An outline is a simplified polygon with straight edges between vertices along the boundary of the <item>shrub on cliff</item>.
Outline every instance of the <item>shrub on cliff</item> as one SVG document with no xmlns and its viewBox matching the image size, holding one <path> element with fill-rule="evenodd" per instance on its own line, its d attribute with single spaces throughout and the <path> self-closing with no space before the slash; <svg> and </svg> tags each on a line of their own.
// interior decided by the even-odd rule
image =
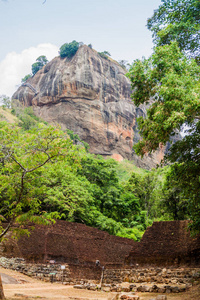
<svg viewBox="0 0 200 300">
<path fill-rule="evenodd" d="M 47 56 L 41 55 L 43 56 L 40 56 L 37 58 L 35 63 L 33 64 L 32 65 L 32 74 L 34 75 L 48 63 L 48 61 L 46 57 Z"/>
<path fill-rule="evenodd" d="M 79 47 L 79 42 L 78 42 L 74 40 L 70 43 L 66 43 L 61 46 L 59 52 L 61 58 L 66 58 L 64 57 L 70 58 L 74 56 L 77 51 Z"/>
<path fill-rule="evenodd" d="M 104 51 L 102 52 L 98 52 L 99 55 L 103 58 L 108 59 L 108 56 L 112 56 L 111 55 L 108 51 Z"/>
<path fill-rule="evenodd" d="M 21 83 L 25 83 L 28 79 L 32 77 L 32 74 L 28 74 L 26 75 L 21 79 Z"/>
</svg>

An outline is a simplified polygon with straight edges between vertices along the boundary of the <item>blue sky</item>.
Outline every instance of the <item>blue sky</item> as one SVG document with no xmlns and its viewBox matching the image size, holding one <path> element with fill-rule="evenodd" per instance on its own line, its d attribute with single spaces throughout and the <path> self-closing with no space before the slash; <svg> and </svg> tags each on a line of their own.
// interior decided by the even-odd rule
<svg viewBox="0 0 200 300">
<path fill-rule="evenodd" d="M 49 60 L 58 54 L 58 50 L 61 45 L 67 42 L 74 40 L 87 44 L 91 43 L 94 49 L 101 51 L 108 50 L 111 54 L 112 58 L 117 60 L 124 59 L 131 63 L 134 59 L 150 55 L 153 47 L 151 34 L 146 27 L 147 18 L 152 16 L 153 12 L 161 4 L 161 0 L 46 0 L 46 4 L 42 4 L 44 0 L 0 0 L 0 35 L 1 39 L 0 54 L 0 94 L 6 94 L 10 96 L 15 90 L 22 77 L 31 71 L 31 65 L 39 55 L 45 54 Z"/>
</svg>

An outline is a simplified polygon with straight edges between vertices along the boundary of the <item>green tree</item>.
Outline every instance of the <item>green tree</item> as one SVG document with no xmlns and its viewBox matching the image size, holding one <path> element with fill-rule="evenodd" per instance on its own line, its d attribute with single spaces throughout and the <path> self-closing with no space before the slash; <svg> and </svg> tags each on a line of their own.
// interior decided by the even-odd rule
<svg viewBox="0 0 200 300">
<path fill-rule="evenodd" d="M 133 210 L 137 210 L 137 202 L 134 196 L 130 193 L 122 194 L 119 201 L 119 195 L 122 190 L 115 187 L 117 186 L 107 185 L 106 180 L 104 182 L 103 173 L 109 181 L 110 175 L 110 171 L 107 162 L 101 159 L 97 159 L 92 156 L 90 158 L 90 163 L 88 159 L 90 155 L 82 153 L 81 165 L 78 168 L 64 160 L 60 163 L 52 164 L 45 173 L 45 176 L 40 176 L 37 185 L 43 187 L 43 191 L 40 195 L 41 206 L 42 210 L 49 212 L 58 212 L 62 219 L 74 222 L 83 223 L 90 226 L 97 227 L 102 230 L 105 230 L 111 234 L 132 238 L 136 240 L 141 238 L 142 231 L 136 228 L 132 228 L 130 225 L 131 220 L 134 213 Z M 103 165 L 100 164 L 104 161 L 106 170 L 103 170 Z M 101 207 L 101 201 L 106 200 L 103 203 L 103 207 Z M 97 170 L 102 174 L 96 175 Z M 102 194 L 105 190 L 106 195 Z M 81 174 L 87 174 L 85 176 Z M 116 199 L 118 202 L 116 205 Z"/>
<path fill-rule="evenodd" d="M 135 226 L 136 225 L 135 221 L 136 217 L 140 214 L 141 211 L 140 207 L 139 198 L 129 191 L 123 191 L 121 194 L 119 202 L 117 206 L 117 220 L 122 223 L 124 227 L 130 228 Z"/>
<path fill-rule="evenodd" d="M 151 220 L 152 220 L 158 216 L 157 213 L 157 201 L 158 195 L 160 196 L 161 185 L 160 184 L 158 176 L 155 170 L 153 170 L 143 175 L 139 175 L 139 174 L 133 172 L 129 180 L 124 185 L 124 191 L 127 191 L 132 193 L 137 200 L 138 202 L 139 208 L 135 215 L 134 220 L 138 219 L 138 224 L 144 225 L 144 229 L 146 229 L 147 225 L 151 224 Z M 140 218 L 141 213 L 143 216 L 141 220 Z"/>
<path fill-rule="evenodd" d="M 37 61 L 33 64 L 32 65 L 32 74 L 34 75 L 48 63 L 48 61 L 46 57 L 47 56 L 40 56 L 35 60 Z"/>
<path fill-rule="evenodd" d="M 64 57 L 70 58 L 74 56 L 77 51 L 79 47 L 79 42 L 78 42 L 74 40 L 70 43 L 66 43 L 61 46 L 59 52 L 61 58 L 66 58 Z"/>
<path fill-rule="evenodd" d="M 19 225 L 18 231 L 23 224 L 30 221 L 37 222 L 46 222 L 57 214 L 55 212 L 52 214 L 45 211 L 40 212 L 40 207 L 41 203 L 39 197 L 43 190 L 43 187 L 38 185 L 37 183 L 42 172 L 46 171 L 46 165 L 55 161 L 62 160 L 66 155 L 70 157 L 75 155 L 74 154 L 73 146 L 67 137 L 60 131 L 56 128 L 40 125 L 36 128 L 21 134 L 20 129 L 14 126 L 1 122 L 0 127 L 0 195 L 1 199 L 0 208 L 0 214 L 2 217 L 0 221 L 0 240 L 6 235 L 14 223 L 18 223 Z M 6 227 L 2 226 L 2 222 L 6 222 Z"/>
<path fill-rule="evenodd" d="M 194 57 L 199 57 L 200 53 L 199 49 L 200 43 L 200 0 L 162 0 L 162 4 L 154 12 L 153 17 L 149 18 L 147 24 L 148 28 L 153 32 L 154 41 L 157 46 L 168 44 L 172 41 L 176 40 L 181 50 L 183 50 L 188 53 Z"/>
<path fill-rule="evenodd" d="M 83 177 L 77 174 L 77 168 L 76 163 L 70 164 L 67 157 L 60 162 L 51 165 L 45 173 L 45 176 L 40 176 L 40 182 L 37 182 L 39 186 L 44 187 L 43 191 L 40 195 L 41 205 L 42 209 L 49 212 L 58 212 L 63 220 L 67 220 L 69 221 L 83 223 L 87 224 L 88 212 L 89 208 L 94 205 L 94 200 L 91 192 L 90 191 L 90 183 Z"/>
<path fill-rule="evenodd" d="M 190 128 L 188 134 L 180 141 L 171 146 L 171 150 L 168 156 L 169 161 L 174 163 L 172 169 L 176 176 L 179 180 L 178 185 L 187 200 L 187 213 L 192 220 L 191 228 L 195 232 L 199 232 L 200 228 L 200 167 L 199 169 L 200 163 L 200 121 L 196 121 Z"/>
<path fill-rule="evenodd" d="M 111 56 L 110 52 L 106 51 L 103 51 L 104 54 L 108 56 Z"/>
<path fill-rule="evenodd" d="M 108 51 L 104 51 L 102 52 L 98 52 L 99 55 L 103 58 L 108 59 L 108 56 L 112 56 L 111 55 Z"/>
<path fill-rule="evenodd" d="M 162 190 L 163 194 L 162 195 L 162 199 L 159 204 L 159 208 L 161 211 L 163 215 L 169 214 L 170 218 L 171 219 L 176 220 L 180 220 L 187 219 L 188 217 L 188 212 L 187 214 L 188 208 L 188 200 L 185 193 L 181 186 L 180 182 L 179 169 L 178 165 L 175 164 L 169 168 L 169 170 L 166 175 Z"/>
<path fill-rule="evenodd" d="M 200 69 L 194 60 L 188 60 L 180 51 L 176 42 L 172 42 L 171 44 L 155 48 L 154 53 L 150 59 L 136 60 L 129 71 L 128 75 L 131 80 L 133 93 L 132 95 L 134 103 L 138 106 L 141 104 L 151 102 L 151 106 L 148 110 L 146 119 L 139 118 L 139 122 L 140 132 L 143 138 L 136 146 L 136 151 L 143 155 L 147 152 L 157 149 L 160 143 L 166 144 L 170 139 L 171 135 L 176 135 L 177 131 L 181 129 L 184 124 L 191 126 L 200 118 L 200 92 L 199 88 L 200 80 Z"/>
<path fill-rule="evenodd" d="M 35 115 L 32 107 L 26 107 L 24 108 L 21 103 L 18 100 L 14 99 L 16 100 L 12 101 L 12 108 L 11 113 L 15 115 L 19 119 L 18 126 L 24 130 L 26 131 L 38 126 L 39 123 L 43 123 L 43 124 L 47 125 L 47 122 L 44 121 Z"/>
<path fill-rule="evenodd" d="M 21 83 L 25 83 L 28 79 L 32 77 L 32 74 L 28 74 L 24 76 L 25 77 L 21 79 Z"/>
<path fill-rule="evenodd" d="M 4 103 L 3 104 L 3 107 L 7 108 L 11 108 L 11 101 L 10 97 L 9 97 L 5 95 L 1 95 L 0 98 L 0 102 Z"/>
<path fill-rule="evenodd" d="M 79 170 L 79 174 L 86 177 L 91 184 L 92 192 L 95 200 L 95 204 L 98 208 L 100 212 L 109 217 L 114 217 L 114 206 L 116 206 L 120 196 L 120 192 L 121 192 L 117 175 L 115 165 L 116 167 L 116 163 L 113 159 L 106 160 L 101 157 L 96 158 L 92 155 L 87 155 L 82 158 L 81 161 L 82 168 Z"/>
<path fill-rule="evenodd" d="M 131 79 L 133 92 L 132 96 L 134 101 L 137 106 L 144 103 L 150 103 L 151 104 L 148 110 L 146 119 L 140 118 L 138 122 L 143 139 L 135 147 L 136 152 L 142 156 L 146 153 L 157 149 L 160 143 L 165 144 L 170 141 L 172 135 L 176 135 L 186 124 L 191 129 L 189 135 L 184 138 L 183 141 L 177 142 L 170 148 L 170 154 L 168 158 L 171 162 L 180 161 L 179 168 L 187 173 L 189 171 L 190 176 L 185 176 L 179 172 L 180 175 L 179 180 L 187 193 L 190 200 L 191 212 L 190 216 L 193 221 L 196 220 L 193 225 L 200 223 L 199 217 L 195 218 L 195 211 L 194 207 L 198 207 L 199 203 L 199 180 L 197 184 L 198 175 L 196 165 L 199 165 L 199 144 L 199 140 L 200 100 L 200 68 L 193 59 L 188 59 L 180 50 L 176 42 L 173 42 L 169 45 L 156 47 L 152 56 L 150 59 L 136 60 L 129 71 L 129 78 Z M 195 189 L 190 189 L 191 183 L 195 183 Z"/>
</svg>

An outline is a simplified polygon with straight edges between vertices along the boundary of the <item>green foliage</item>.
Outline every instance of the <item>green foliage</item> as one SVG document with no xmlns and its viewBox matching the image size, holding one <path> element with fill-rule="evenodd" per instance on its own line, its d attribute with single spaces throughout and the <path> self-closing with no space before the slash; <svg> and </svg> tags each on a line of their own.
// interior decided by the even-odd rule
<svg viewBox="0 0 200 300">
<path fill-rule="evenodd" d="M 32 74 L 34 75 L 48 63 L 48 61 L 46 57 L 47 56 L 40 56 L 35 60 L 37 61 L 33 64 L 32 65 Z M 30 75 L 28 75 L 27 75 L 23 78 L 26 79 L 24 78 Z M 26 81 L 28 79 L 27 77 Z"/>
<path fill-rule="evenodd" d="M 125 236 L 137 240 L 141 238 L 145 227 L 139 224 L 140 209 L 137 198 L 130 192 L 123 189 L 119 182 L 116 170 L 117 163 L 113 160 L 105 160 L 101 157 L 96 157 L 85 152 L 81 147 L 73 146 L 71 142 L 65 138 L 70 136 L 74 143 L 80 140 L 78 136 L 67 130 L 67 135 L 55 128 L 50 129 L 42 123 L 40 119 L 36 117 L 30 107 L 23 109 L 17 101 L 14 101 L 14 109 L 16 114 L 20 120 L 19 127 L 15 125 L 6 125 L 6 123 L 2 123 L 0 140 L 1 144 L 0 169 L 0 195 L 1 199 L 0 208 L 1 222 L 8 222 L 9 226 L 17 222 L 21 233 L 21 229 L 25 223 L 32 221 L 38 223 L 47 223 L 49 219 L 58 218 L 74 222 L 80 222 L 90 226 L 94 226 L 100 229 L 119 236 Z M 66 146 L 55 144 L 51 130 L 58 131 L 60 138 Z M 58 155 L 53 157 L 51 151 L 59 149 Z M 0 235 L 4 236 L 7 232 L 1 227 Z M 45 136 L 45 132 L 49 132 L 49 136 Z M 136 215 L 138 222 L 134 220 Z M 28 123 L 29 117 L 32 122 Z"/>
<path fill-rule="evenodd" d="M 39 122 L 47 125 L 47 122 L 44 121 L 36 116 L 33 111 L 32 107 L 28 107 L 24 108 L 19 101 L 15 100 L 12 103 L 12 108 L 11 113 L 18 117 L 19 120 L 19 124 L 18 125 L 24 130 L 29 130 L 37 126 Z"/>
<path fill-rule="evenodd" d="M 199 57 L 200 25 L 200 4 L 199 0 L 162 0 L 162 3 L 156 11 L 155 9 L 153 16 L 149 18 L 147 24 L 148 28 L 153 32 L 154 41 L 157 46 L 168 44 L 172 41 L 176 40 L 181 50 L 184 50 L 187 54 L 188 52 L 194 57 Z"/>
<path fill-rule="evenodd" d="M 145 230 L 147 226 L 151 224 L 153 220 L 159 216 L 159 213 L 157 209 L 162 189 L 162 183 L 159 177 L 159 172 L 153 169 L 151 172 L 140 174 L 133 172 L 130 178 L 124 185 L 124 191 L 131 192 L 136 198 L 138 202 L 139 209 L 133 219 L 133 224 L 142 225 Z M 142 214 L 144 216 L 141 218 Z"/>
<path fill-rule="evenodd" d="M 89 148 L 89 144 L 88 144 L 80 139 L 80 137 L 76 134 L 74 134 L 74 132 L 68 129 L 66 131 L 70 138 L 74 143 L 75 145 L 82 144 L 85 148 L 85 149 L 88 153 Z"/>
<path fill-rule="evenodd" d="M 185 208 L 185 201 L 192 203 L 196 200 L 194 196 L 198 189 L 198 182 L 191 178 L 191 184 L 196 183 L 192 193 L 190 188 L 180 186 L 181 181 L 175 177 L 180 168 L 173 172 L 172 167 L 148 171 L 135 167 L 133 163 L 125 161 L 120 164 L 111 159 L 104 160 L 101 156 L 90 155 L 81 147 L 74 145 L 66 138 L 70 137 L 74 144 L 80 143 L 80 138 L 70 130 L 64 133 L 55 128 L 50 129 L 59 133 L 60 138 L 66 145 L 60 146 L 56 143 L 55 148 L 59 149 L 59 155 L 50 159 L 46 164 L 41 165 L 43 159 L 48 158 L 44 151 L 53 151 L 54 144 L 51 136 L 51 142 L 45 144 L 45 139 L 39 130 L 51 132 L 48 126 L 44 126 L 40 119 L 36 117 L 30 107 L 23 110 L 16 100 L 14 104 L 16 114 L 21 120 L 20 127 L 2 124 L 3 133 L 0 137 L 2 152 L 0 159 L 0 195 L 1 199 L 0 206 L 0 213 L 3 221 L 12 221 L 12 215 L 21 226 L 29 220 L 36 222 L 46 222 L 50 219 L 57 218 L 74 222 L 78 222 L 104 230 L 114 235 L 131 238 L 138 241 L 147 227 L 151 225 L 154 220 L 168 220 L 177 218 L 174 208 L 178 208 L 178 218 L 188 218 L 192 213 L 193 206 Z M 25 174 L 20 205 L 17 204 L 17 198 L 20 194 L 23 171 L 23 166 L 27 171 L 33 166 L 32 171 Z M 33 124 L 27 127 L 26 116 L 31 118 Z M 195 147 L 196 138 L 191 142 L 191 147 Z M 183 165 L 183 161 L 179 161 L 178 167 Z M 12 161 L 12 154 L 17 161 Z M 189 193 L 185 197 L 186 189 Z M 6 128 L 12 128 L 12 132 Z M 182 172 L 188 176 L 187 172 Z"/>
<path fill-rule="evenodd" d="M 72 145 L 68 138 L 59 129 L 42 125 L 22 134 L 17 127 L 1 121 L 0 126 L 0 196 L 1 200 L 0 207 L 0 214 L 8 224 L 6 228 L 1 227 L 2 219 L 0 222 L 0 239 L 4 237 L 14 222 L 17 223 L 21 226 L 26 222 L 37 222 L 46 223 L 54 217 L 58 217 L 58 213 L 56 211 L 52 212 L 40 211 L 41 202 L 40 201 L 39 196 L 43 191 L 44 187 L 38 184 L 40 177 L 45 171 L 47 164 L 57 162 L 64 159 L 68 154 L 68 160 L 72 160 L 75 161 L 75 153 Z"/>
<path fill-rule="evenodd" d="M 159 204 L 159 208 L 163 215 L 166 214 L 173 220 L 180 220 L 187 219 L 188 217 L 188 200 L 180 185 L 180 178 L 178 174 L 179 170 L 178 166 L 176 164 L 172 166 L 171 166 L 168 171 L 166 175 L 166 176 L 162 190 L 163 194 L 163 200 L 161 200 Z"/>
<path fill-rule="evenodd" d="M 143 155 L 147 152 L 157 149 L 160 143 L 164 144 L 170 140 L 171 135 L 175 135 L 178 129 L 179 131 L 182 125 L 186 123 L 190 126 L 194 123 L 195 119 L 200 116 L 200 102 L 199 104 L 200 92 L 199 86 L 200 78 L 200 69 L 194 60 L 188 60 L 180 51 L 175 41 L 169 45 L 155 48 L 154 54 L 153 54 L 151 59 L 142 61 L 136 60 L 130 70 L 128 75 L 131 80 L 133 92 L 132 96 L 134 101 L 137 106 L 142 103 L 148 103 L 150 98 L 154 100 L 151 106 L 148 110 L 147 119 L 140 118 L 139 121 L 140 132 L 143 138 L 143 140 L 136 145 L 136 152 Z"/>
<path fill-rule="evenodd" d="M 116 168 L 117 176 L 119 180 L 119 182 L 123 182 L 128 181 L 131 176 L 133 172 L 138 174 L 143 175 L 147 173 L 148 173 L 148 171 L 144 169 L 140 168 L 135 165 L 133 161 L 123 160 L 122 162 L 118 163 L 117 162 Z"/>
<path fill-rule="evenodd" d="M 150 176 L 150 174 L 143 175 L 133 174 L 132 175 L 128 182 L 121 185 L 117 175 L 117 169 L 118 163 L 112 160 L 105 160 L 100 157 L 95 157 L 91 155 L 87 155 L 82 158 L 81 161 L 82 168 L 78 172 L 80 175 L 85 176 L 90 183 L 91 183 L 90 190 L 94 200 L 95 209 L 101 213 L 100 220 L 104 215 L 104 218 L 112 219 L 112 227 L 116 223 L 116 228 L 111 227 L 110 229 L 112 233 L 116 231 L 119 232 L 118 225 L 119 222 L 123 228 L 122 232 L 124 232 L 125 228 L 136 229 L 142 233 L 146 228 L 146 227 L 152 223 L 151 217 L 154 218 L 156 214 L 153 214 L 153 204 L 155 207 L 155 195 L 154 190 L 158 189 L 158 184 L 155 184 L 155 181 L 158 181 L 158 177 L 154 180 L 154 174 Z M 107 219 L 106 224 L 110 224 Z M 94 219 L 93 224 L 97 224 Z"/>
<path fill-rule="evenodd" d="M 118 62 L 120 65 L 124 70 L 128 70 L 129 68 L 129 64 L 127 60 L 119 60 Z"/>
<path fill-rule="evenodd" d="M 32 74 L 28 74 L 24 76 L 25 77 L 21 79 L 21 83 L 25 83 L 28 79 L 32 77 Z"/>
<path fill-rule="evenodd" d="M 98 208 L 100 212 L 109 217 L 115 213 L 111 210 L 116 204 L 119 197 L 120 191 L 118 180 L 115 169 L 116 163 L 114 160 L 105 160 L 101 157 L 96 158 L 91 155 L 87 155 L 82 158 L 81 161 L 82 168 L 79 170 L 79 174 L 86 177 L 91 184 L 91 188 L 95 199 L 95 204 Z"/>
<path fill-rule="evenodd" d="M 88 214 L 88 219 L 91 222 L 86 224 L 91 226 L 91 225 L 100 229 L 101 230 L 106 231 L 110 234 L 128 238 L 136 240 L 140 240 L 143 234 L 143 230 L 136 228 L 138 227 L 131 228 L 127 228 L 120 222 L 118 222 L 113 219 L 106 216 L 105 216 L 93 207 L 94 208 L 90 208 L 90 210 Z"/>
<path fill-rule="evenodd" d="M 112 55 L 107 51 L 102 51 L 104 52 L 98 52 L 98 53 L 102 58 L 107 59 L 109 58 L 107 57 Z"/>
<path fill-rule="evenodd" d="M 108 56 L 112 56 L 111 55 L 108 51 L 103 51 L 104 54 Z"/>
<path fill-rule="evenodd" d="M 136 60 L 130 70 L 128 75 L 132 82 L 132 86 L 133 92 L 132 96 L 134 101 L 137 106 L 151 101 L 151 105 L 148 110 L 146 119 L 140 118 L 138 121 L 141 134 L 143 138 L 135 147 L 136 153 L 142 155 L 157 149 L 160 143 L 165 144 L 186 125 L 190 128 L 188 134 L 182 140 L 177 142 L 170 148 L 170 152 L 166 159 L 170 162 L 174 164 L 167 176 L 164 186 L 163 194 L 160 199 L 164 198 L 160 204 L 164 207 L 163 215 L 167 214 L 174 219 L 187 218 L 188 216 L 192 220 L 191 227 L 194 231 L 200 231 L 200 203 L 199 198 L 200 185 L 199 162 L 200 120 L 200 68 L 195 60 L 187 58 L 179 49 L 177 42 L 171 42 L 170 45 L 159 46 L 154 49 L 154 53 L 150 59 Z"/>
<path fill-rule="evenodd" d="M 77 51 L 79 47 L 79 43 L 76 41 L 74 40 L 70 43 L 66 43 L 61 46 L 59 52 L 61 58 L 66 58 L 64 57 L 70 58 L 74 56 Z"/>
<path fill-rule="evenodd" d="M 3 103 L 3 107 L 7 108 L 11 108 L 11 101 L 10 97 L 9 97 L 5 95 L 1 95 L 0 98 L 0 104 L 2 102 Z"/>
<path fill-rule="evenodd" d="M 196 120 L 190 128 L 188 134 L 181 140 L 172 145 L 171 150 L 168 156 L 169 160 L 174 163 L 172 169 L 178 179 L 178 185 L 187 201 L 187 212 L 189 216 L 193 221 L 191 228 L 195 231 L 200 231 L 200 170 L 199 165 L 200 167 L 200 121 Z"/>
<path fill-rule="evenodd" d="M 40 197 L 42 204 L 42 208 L 47 211 L 51 212 L 56 210 L 60 214 L 62 219 L 70 221 L 82 222 L 86 223 L 87 219 L 87 213 L 88 207 L 93 206 L 93 198 L 90 192 L 89 182 L 84 178 L 77 176 L 77 169 L 75 164 L 70 165 L 68 159 L 66 159 L 59 163 L 53 164 L 45 171 L 45 176 L 40 177 L 40 185 L 44 187 L 44 190 Z"/>
</svg>

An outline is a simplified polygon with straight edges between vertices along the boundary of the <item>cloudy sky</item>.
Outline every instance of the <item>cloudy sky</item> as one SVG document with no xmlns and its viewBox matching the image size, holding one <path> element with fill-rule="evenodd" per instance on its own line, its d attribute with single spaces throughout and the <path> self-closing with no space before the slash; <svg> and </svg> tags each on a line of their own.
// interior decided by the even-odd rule
<svg viewBox="0 0 200 300">
<path fill-rule="evenodd" d="M 122 59 L 126 60 L 130 63 L 135 59 L 143 56 L 147 57 L 151 55 L 153 46 L 151 34 L 146 27 L 146 22 L 147 18 L 152 16 L 153 12 L 161 4 L 161 0 L 47 0 L 43 4 L 44 0 L 0 0 L 0 35 L 1 39 L 0 50 L 0 95 L 4 94 L 10 96 L 14 93 L 20 83 L 22 78 L 27 74 L 31 73 L 31 66 L 39 55 L 46 55 L 49 61 L 58 55 L 58 51 L 61 45 L 75 40 L 87 44 L 91 43 L 96 51 L 102 51 L 106 50 L 110 52 L 113 59 L 119 60 Z"/>
</svg>

